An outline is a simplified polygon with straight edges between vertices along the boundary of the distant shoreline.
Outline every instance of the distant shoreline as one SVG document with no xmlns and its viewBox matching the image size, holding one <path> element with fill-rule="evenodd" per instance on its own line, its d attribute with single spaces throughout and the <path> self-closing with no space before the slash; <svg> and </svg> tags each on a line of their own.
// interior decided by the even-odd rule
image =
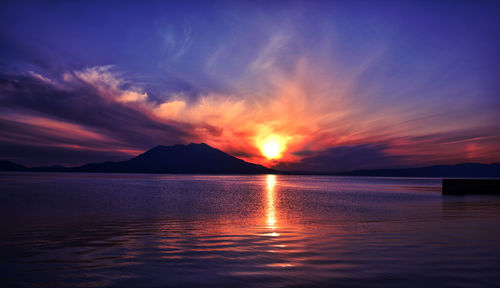
<svg viewBox="0 0 500 288">
<path fill-rule="evenodd" d="M 27 172 L 74 172 L 97 173 L 132 173 L 155 174 L 193 174 L 216 175 L 259 175 L 266 174 L 289 175 L 353 176 L 376 177 L 425 177 L 448 178 L 500 178 L 500 163 L 487 164 L 477 163 L 464 163 L 453 165 L 438 165 L 415 168 L 371 169 L 337 172 L 299 171 L 281 171 L 245 161 L 203 143 L 192 143 L 187 145 L 157 146 L 129 160 L 114 162 L 91 163 L 76 167 L 52 166 L 29 167 L 6 160 L 0 160 L 0 171 Z"/>
<path fill-rule="evenodd" d="M 104 174 L 131 174 L 154 175 L 189 175 L 212 176 L 241 176 L 264 175 L 302 176 L 321 176 L 344 177 L 351 177 L 355 178 L 359 177 L 380 178 L 431 178 L 440 179 L 447 178 L 470 179 L 500 179 L 500 176 L 435 176 L 437 175 L 429 176 L 414 176 L 392 175 L 355 175 L 349 174 L 329 173 L 295 172 L 279 171 L 275 173 L 204 173 L 176 172 L 178 173 L 170 172 L 161 173 L 153 172 L 110 172 L 88 171 L 66 171 L 44 170 L 25 170 L 21 171 L 17 170 L 0 170 L 0 173 L 5 175 L 18 173 L 23 174 L 48 174 L 52 173 L 71 174 Z"/>
</svg>

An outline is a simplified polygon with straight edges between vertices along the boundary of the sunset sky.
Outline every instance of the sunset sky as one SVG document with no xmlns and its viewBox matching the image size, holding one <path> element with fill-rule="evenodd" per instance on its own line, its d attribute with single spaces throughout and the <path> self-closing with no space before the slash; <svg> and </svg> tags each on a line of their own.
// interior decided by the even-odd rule
<svg viewBox="0 0 500 288">
<path fill-rule="evenodd" d="M 500 160 L 500 2 L 487 1 L 239 1 L 75 1 L 2 1 L 0 7 L 0 158 L 27 165 L 74 165 L 111 160 L 125 160 L 155 146 L 203 142 L 245 160 L 284 170 L 339 171 L 373 168 L 406 167 L 473 162 L 492 163 Z M 279 145 L 278 157 L 267 159 L 262 148 L 270 141 Z"/>
</svg>

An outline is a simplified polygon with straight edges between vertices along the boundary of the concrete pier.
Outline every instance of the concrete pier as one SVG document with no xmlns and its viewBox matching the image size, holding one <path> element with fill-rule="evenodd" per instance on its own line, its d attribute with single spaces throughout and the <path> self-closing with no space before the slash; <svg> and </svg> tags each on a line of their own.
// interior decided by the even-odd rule
<svg viewBox="0 0 500 288">
<path fill-rule="evenodd" d="M 483 194 L 496 195 L 500 195 L 500 179 L 442 179 L 442 195 L 479 195 Z"/>
</svg>

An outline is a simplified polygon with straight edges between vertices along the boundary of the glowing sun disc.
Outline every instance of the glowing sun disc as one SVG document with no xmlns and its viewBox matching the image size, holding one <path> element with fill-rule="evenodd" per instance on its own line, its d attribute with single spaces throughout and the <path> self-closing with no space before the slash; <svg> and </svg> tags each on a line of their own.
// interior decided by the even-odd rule
<svg viewBox="0 0 500 288">
<path fill-rule="evenodd" d="M 280 151 L 281 151 L 279 143 L 278 143 L 274 141 L 270 141 L 270 142 L 265 143 L 262 148 L 262 151 L 265 157 L 269 159 L 271 159 L 276 158 L 280 156 Z"/>
</svg>

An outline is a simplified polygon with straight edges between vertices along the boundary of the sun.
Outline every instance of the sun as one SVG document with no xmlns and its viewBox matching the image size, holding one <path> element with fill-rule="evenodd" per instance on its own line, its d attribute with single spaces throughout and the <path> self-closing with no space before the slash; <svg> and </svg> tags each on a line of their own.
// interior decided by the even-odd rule
<svg viewBox="0 0 500 288">
<path fill-rule="evenodd" d="M 280 147 L 278 143 L 276 142 L 268 142 L 263 145 L 262 149 L 264 156 L 268 158 L 269 159 L 277 158 L 279 156 L 280 152 Z"/>
<path fill-rule="evenodd" d="M 260 149 L 262 153 L 266 158 L 270 160 L 273 159 L 278 159 L 282 157 L 282 154 L 284 146 L 283 139 L 281 139 L 281 137 L 275 135 L 271 135 L 258 143 Z"/>
</svg>

